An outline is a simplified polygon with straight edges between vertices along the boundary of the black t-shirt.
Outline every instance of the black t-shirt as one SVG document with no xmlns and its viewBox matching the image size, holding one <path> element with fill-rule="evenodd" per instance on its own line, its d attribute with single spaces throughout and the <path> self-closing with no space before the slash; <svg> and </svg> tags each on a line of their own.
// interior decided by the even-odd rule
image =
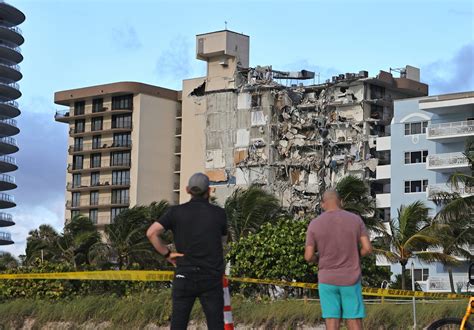
<svg viewBox="0 0 474 330">
<path fill-rule="evenodd" d="M 224 209 L 218 206 L 210 204 L 205 198 L 194 198 L 190 201 L 181 205 L 171 207 L 157 222 L 161 224 L 165 229 L 173 232 L 174 239 L 177 252 L 184 254 L 184 257 L 177 259 L 177 267 L 190 266 L 199 267 L 205 272 L 219 276 L 224 273 L 224 264 L 223 255 L 222 236 L 227 235 L 227 219 Z"/>
</svg>

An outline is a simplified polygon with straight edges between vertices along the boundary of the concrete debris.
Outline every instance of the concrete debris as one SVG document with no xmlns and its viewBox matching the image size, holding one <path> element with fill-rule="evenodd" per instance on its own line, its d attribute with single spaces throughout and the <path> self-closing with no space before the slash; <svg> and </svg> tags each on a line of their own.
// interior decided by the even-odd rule
<svg viewBox="0 0 474 330">
<path fill-rule="evenodd" d="M 376 138 L 387 133 L 380 121 L 390 122 L 393 112 L 392 103 L 382 99 L 374 101 L 370 96 L 370 84 L 366 83 L 367 73 L 349 74 L 333 77 L 333 82 L 317 85 L 288 87 L 279 83 L 274 79 L 297 77 L 314 77 L 314 73 L 308 72 L 287 73 L 273 70 L 271 66 L 258 66 L 254 68 L 240 68 L 235 80 L 241 83 L 236 90 L 217 93 L 209 95 L 207 120 L 215 120 L 214 114 L 223 112 L 218 121 L 220 128 L 208 133 L 215 142 L 207 142 L 206 168 L 212 175 L 211 182 L 222 182 L 235 177 L 235 185 L 260 184 L 273 193 L 296 215 L 314 211 L 319 203 L 323 191 L 334 186 L 340 179 L 349 174 L 365 179 L 373 176 L 379 163 L 375 156 Z M 387 82 L 391 78 L 381 71 L 380 78 Z"/>
</svg>

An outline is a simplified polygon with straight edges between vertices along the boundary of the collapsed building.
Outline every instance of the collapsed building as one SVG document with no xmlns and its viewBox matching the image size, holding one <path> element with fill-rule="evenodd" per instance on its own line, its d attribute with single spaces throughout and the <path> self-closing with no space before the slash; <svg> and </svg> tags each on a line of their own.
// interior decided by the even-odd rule
<svg viewBox="0 0 474 330">
<path fill-rule="evenodd" d="M 390 124 L 393 117 L 393 100 L 428 95 L 428 86 L 420 82 L 420 70 L 409 65 L 399 70 L 400 76 L 395 78 L 392 72 L 380 71 L 374 78 L 366 71 L 336 75 L 322 83 L 314 83 L 315 72 L 305 71 L 289 72 L 276 70 L 269 66 L 249 67 L 249 37 L 226 30 L 197 36 L 197 58 L 208 62 L 207 76 L 184 81 L 182 98 L 183 110 L 182 134 L 177 142 L 181 144 L 180 164 L 181 190 L 186 186 L 186 178 L 195 171 L 203 171 L 210 177 L 216 197 L 222 201 L 236 188 L 257 184 L 276 195 L 283 205 L 296 215 L 313 211 L 325 190 L 333 186 L 343 177 L 350 174 L 371 182 L 372 191 L 391 189 L 390 185 L 376 179 L 377 166 L 391 163 L 389 153 L 376 150 L 377 138 L 390 135 Z M 205 133 L 201 139 L 198 135 L 201 129 Z M 186 126 L 191 124 L 193 129 L 188 132 Z M 187 197 L 182 193 L 182 202 Z"/>
</svg>

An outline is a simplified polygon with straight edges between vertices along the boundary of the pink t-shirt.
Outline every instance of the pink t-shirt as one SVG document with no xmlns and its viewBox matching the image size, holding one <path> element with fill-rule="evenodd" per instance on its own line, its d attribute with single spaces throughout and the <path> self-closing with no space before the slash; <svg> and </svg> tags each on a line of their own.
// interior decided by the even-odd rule
<svg viewBox="0 0 474 330">
<path fill-rule="evenodd" d="M 357 215 L 344 210 L 326 211 L 315 219 L 312 220 L 308 227 L 306 238 L 306 246 L 314 246 L 319 253 L 319 260 L 318 264 L 319 268 L 318 277 L 319 283 L 343 286 L 353 285 L 360 279 L 361 275 L 359 248 L 359 244 L 361 236 L 369 236 L 362 219 Z"/>
</svg>

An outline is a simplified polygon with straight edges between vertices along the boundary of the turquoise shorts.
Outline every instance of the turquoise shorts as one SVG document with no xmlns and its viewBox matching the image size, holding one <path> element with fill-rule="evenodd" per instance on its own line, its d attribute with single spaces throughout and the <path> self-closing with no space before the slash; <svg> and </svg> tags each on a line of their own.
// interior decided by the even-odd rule
<svg viewBox="0 0 474 330">
<path fill-rule="evenodd" d="M 322 312 L 322 318 L 352 319 L 365 318 L 365 309 L 362 296 L 362 289 L 360 281 L 351 286 L 341 286 L 319 283 L 319 293 Z"/>
</svg>

